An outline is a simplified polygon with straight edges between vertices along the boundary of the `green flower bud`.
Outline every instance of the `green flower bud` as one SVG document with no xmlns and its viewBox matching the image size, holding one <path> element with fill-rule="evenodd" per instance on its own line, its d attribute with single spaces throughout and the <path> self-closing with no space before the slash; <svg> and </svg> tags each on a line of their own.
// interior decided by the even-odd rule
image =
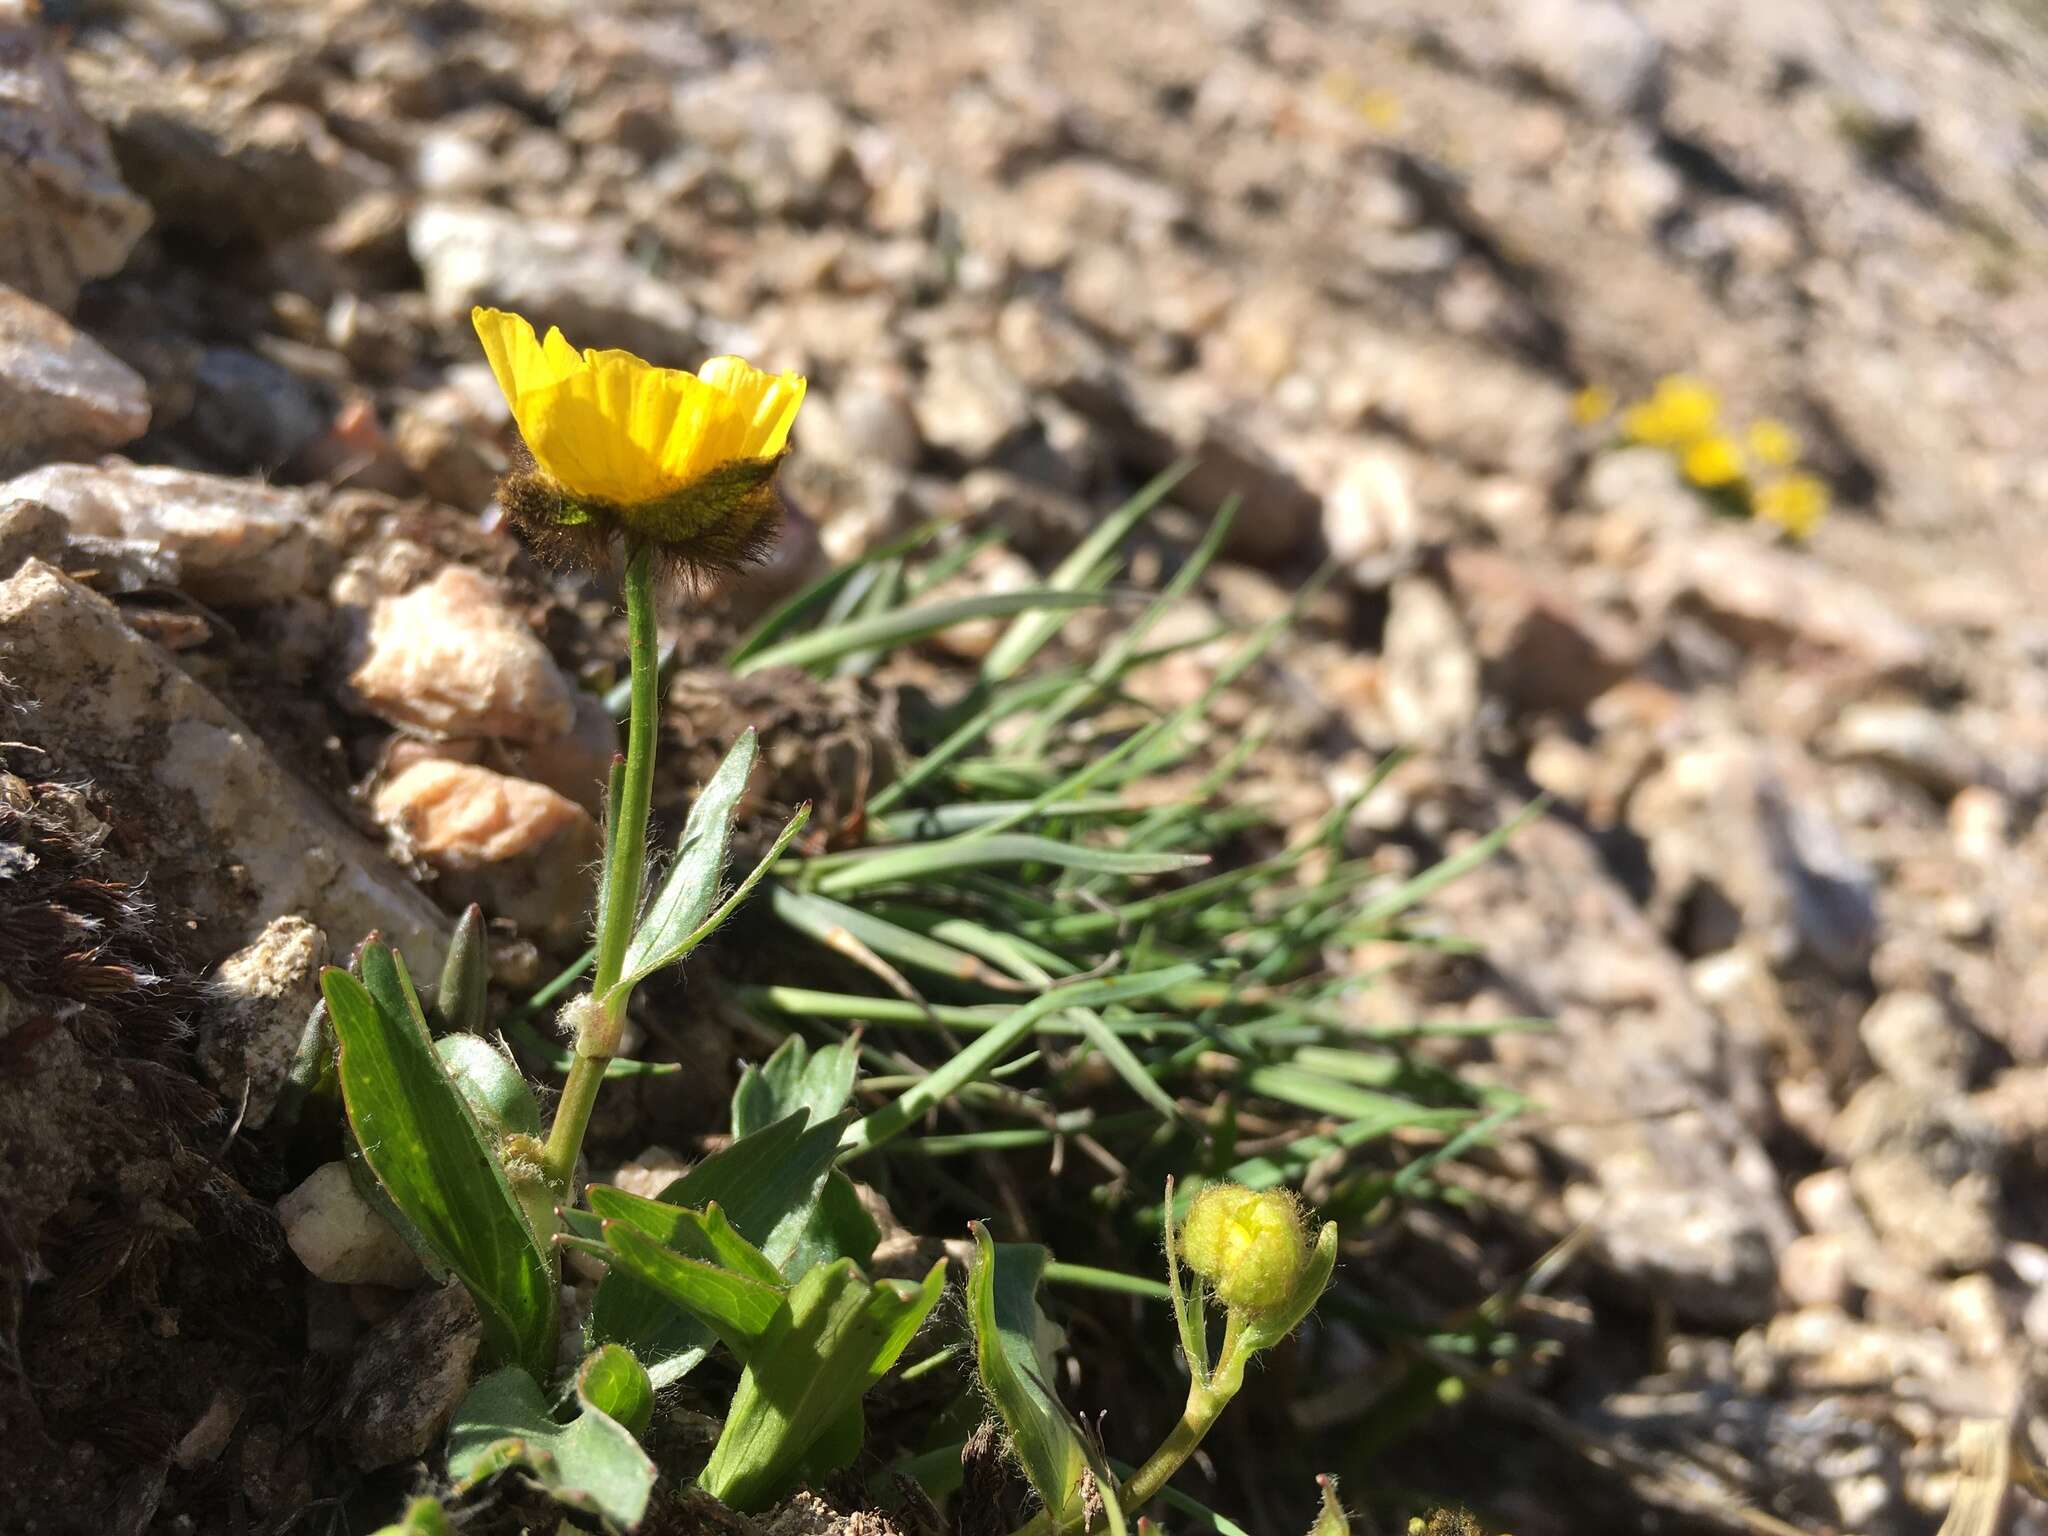
<svg viewBox="0 0 2048 1536">
<path fill-rule="evenodd" d="M 1190 1270 L 1209 1283 L 1214 1296 L 1227 1308 L 1253 1315 L 1275 1311 L 1288 1301 L 1308 1263 L 1309 1249 L 1296 1200 L 1283 1190 L 1254 1191 L 1234 1184 L 1213 1184 L 1202 1190 L 1190 1209 L 1180 1235 L 1181 1252 Z"/>
</svg>

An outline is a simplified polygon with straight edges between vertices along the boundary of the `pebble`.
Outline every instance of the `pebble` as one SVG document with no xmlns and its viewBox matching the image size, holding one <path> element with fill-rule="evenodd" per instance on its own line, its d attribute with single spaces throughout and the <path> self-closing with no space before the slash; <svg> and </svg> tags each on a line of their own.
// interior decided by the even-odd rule
<svg viewBox="0 0 2048 1536">
<path fill-rule="evenodd" d="M 46 306 L 11 288 L 0 286 L 0 468 L 64 454 L 97 453 L 129 442 L 148 428 L 151 412 L 147 388 L 141 376 Z"/>
<path fill-rule="evenodd" d="M 64 516 L 76 533 L 155 544 L 175 562 L 179 585 L 200 601 L 228 609 L 288 598 L 306 590 L 314 566 L 304 496 L 297 492 L 248 479 L 213 475 L 166 466 L 139 466 L 117 456 L 92 464 L 50 464 L 0 483 L 0 506 L 17 499 L 41 502 Z"/>
<path fill-rule="evenodd" d="M 212 976 L 212 1004 L 201 1030 L 199 1061 L 247 1129 L 261 1129 L 267 1122 L 319 996 L 319 972 L 329 957 L 327 936 L 302 917 L 288 915 L 272 920 L 253 944 L 224 960 Z"/>
<path fill-rule="evenodd" d="M 501 737 L 524 742 L 550 742 L 569 735 L 576 723 L 576 692 L 547 649 L 505 599 L 493 580 L 467 567 L 450 565 L 410 592 L 377 600 L 371 611 L 359 658 L 348 677 L 348 690 L 360 707 L 396 725 L 447 737 Z"/>
<path fill-rule="evenodd" d="M 278 1202 L 277 1211 L 287 1242 L 306 1269 L 318 1279 L 341 1284 L 369 1283 L 394 1287 L 417 1286 L 425 1276 L 420 1261 L 399 1235 L 360 1194 L 346 1165 L 338 1160 L 323 1164 Z"/>
</svg>

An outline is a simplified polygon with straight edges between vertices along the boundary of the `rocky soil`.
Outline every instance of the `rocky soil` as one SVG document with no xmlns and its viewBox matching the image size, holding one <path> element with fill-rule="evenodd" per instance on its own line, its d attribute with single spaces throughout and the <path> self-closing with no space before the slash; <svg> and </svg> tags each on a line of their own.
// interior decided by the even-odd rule
<svg viewBox="0 0 2048 1536">
<path fill-rule="evenodd" d="M 17 1531 L 284 1530 L 297 1512 L 424 1448 L 451 1389 L 367 1421 L 407 1315 L 342 1274 L 308 1292 L 274 1225 L 285 1139 L 265 1130 L 318 966 L 376 927 L 427 971 L 463 903 L 492 912 L 499 979 L 530 983 L 579 938 L 613 724 L 598 696 L 618 664 L 605 591 L 549 578 L 492 520 L 509 425 L 465 318 L 482 301 L 674 364 L 726 350 L 809 373 L 784 549 L 720 608 L 671 615 L 683 662 L 708 661 L 734 615 L 933 515 L 1013 536 L 963 579 L 1018 586 L 1147 473 L 1190 456 L 1165 533 L 1241 494 L 1232 558 L 1190 603 L 1189 630 L 1270 616 L 1326 556 L 1341 576 L 1225 713 L 1286 722 L 1244 791 L 1305 823 L 1397 746 L 1414 753 L 1360 809 L 1353 841 L 1451 850 L 1545 791 L 1550 812 L 1433 905 L 1432 921 L 1483 943 L 1369 995 L 1382 1018 L 1549 1016 L 1555 1032 L 1501 1035 L 1475 1062 L 1540 1108 L 1464 1178 L 1521 1244 L 1449 1253 L 1506 1285 L 1549 1243 L 1568 1246 L 1542 1301 L 1551 1350 L 1422 1426 L 1404 1453 L 1533 1534 L 1587 1527 L 1931 1531 L 1957 1497 L 1965 1426 L 2034 1431 L 2034 1369 L 2048 1347 L 2048 540 L 2048 17 L 2033 0 L 1328 0 L 1006 4 L 367 0 L 232 7 L 210 0 L 0 0 L 0 1367 L 0 1527 Z M 1680 369 L 1709 381 L 1734 416 L 1790 422 L 1838 506 L 1810 544 L 1714 515 L 1664 456 L 1574 417 L 1588 385 L 1631 397 Z M 742 712 L 798 793 L 851 799 L 888 744 L 850 690 L 744 699 L 689 673 L 671 697 L 670 808 Z M 618 1135 L 681 1141 L 712 1122 L 703 1103 L 644 1096 Z M 1174 663 L 1144 680 L 1158 700 L 1185 699 L 1201 669 Z M 428 1320 L 464 1362 L 462 1317 Z M 1298 1402 L 1304 1428 L 1346 1405 Z"/>
</svg>

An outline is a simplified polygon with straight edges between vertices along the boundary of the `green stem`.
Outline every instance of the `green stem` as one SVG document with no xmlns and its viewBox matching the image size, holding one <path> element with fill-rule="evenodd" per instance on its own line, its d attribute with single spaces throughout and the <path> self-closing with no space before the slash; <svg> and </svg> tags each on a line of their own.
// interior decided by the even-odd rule
<svg viewBox="0 0 2048 1536">
<path fill-rule="evenodd" d="M 603 871 L 592 992 L 579 1013 L 574 1057 L 550 1132 L 544 1167 L 550 1182 L 560 1191 L 568 1188 L 600 1084 L 622 1036 L 630 989 L 620 987 L 628 944 L 641 909 L 656 738 L 659 667 L 651 553 L 647 545 L 630 544 L 623 585 L 628 625 L 631 709 L 625 758 L 609 813 L 608 859 Z"/>
<path fill-rule="evenodd" d="M 1242 1379 L 1243 1362 L 1237 1359 L 1241 1338 L 1241 1316 L 1233 1311 L 1227 1315 L 1225 1334 L 1215 1372 L 1206 1383 L 1197 1371 L 1191 1380 L 1184 1414 L 1154 1452 L 1118 1489 L 1119 1504 L 1127 1511 L 1136 1511 L 1159 1492 L 1197 1448 L 1235 1394 Z M 1081 1536 L 1084 1517 L 1077 1517 L 1056 1527 L 1048 1511 L 1043 1510 L 1011 1536 Z"/>
</svg>

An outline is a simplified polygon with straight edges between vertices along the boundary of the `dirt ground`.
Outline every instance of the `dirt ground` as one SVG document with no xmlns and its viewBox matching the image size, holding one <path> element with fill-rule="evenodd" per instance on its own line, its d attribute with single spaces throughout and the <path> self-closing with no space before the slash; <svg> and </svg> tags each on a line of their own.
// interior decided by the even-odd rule
<svg viewBox="0 0 2048 1536">
<path fill-rule="evenodd" d="M 0 0 L 0 1531 L 366 1531 L 422 1480 L 437 1397 L 395 1438 L 364 1438 L 373 1377 L 417 1333 L 428 1297 L 310 1280 L 284 1243 L 275 1202 L 334 1147 L 334 1128 L 271 1120 L 316 971 L 378 928 L 431 970 L 454 912 L 481 900 L 508 998 L 579 946 L 621 642 L 606 583 L 556 577 L 521 553 L 490 507 L 509 427 L 466 326 L 471 303 L 498 303 L 668 364 L 729 350 L 810 376 L 776 560 L 708 602 L 674 599 L 659 815 L 674 819 L 739 723 L 761 730 L 770 775 L 754 836 L 801 798 L 844 836 L 974 642 L 933 645 L 878 683 L 731 682 L 714 665 L 743 623 L 811 576 L 932 518 L 1009 535 L 953 579 L 962 592 L 1031 584 L 1107 508 L 1172 460 L 1194 462 L 1135 568 L 1156 582 L 1224 497 L 1245 501 L 1226 559 L 1185 602 L 1185 635 L 1263 622 L 1327 559 L 1338 574 L 1267 664 L 1228 691 L 1218 725 L 1273 727 L 1244 787 L 1288 831 L 1312 824 L 1396 748 L 1411 754 L 1346 829 L 1350 847 L 1417 861 L 1462 847 L 1542 791 L 1551 806 L 1500 858 L 1434 899 L 1427 918 L 1480 950 L 1410 966 L 1364 1002 L 1366 1020 L 1550 1018 L 1454 1062 L 1534 1103 L 1503 1142 L 1456 1165 L 1452 1207 L 1411 1210 L 1348 1257 L 1408 1316 L 1452 1316 L 1563 1255 L 1518 1316 L 1529 1350 L 1445 1400 L 1398 1391 L 1458 1364 L 1340 1322 L 1299 1377 L 1277 1367 L 1219 1443 L 1203 1488 L 1260 1534 L 1307 1526 L 1324 1448 L 1342 1445 L 1348 1484 L 1459 1495 L 1511 1530 L 1934 1531 L 1961 1495 L 1967 1435 L 2031 1439 L 2048 1318 L 2048 822 L 2048 116 L 2048 16 L 2027 0 L 1619 0 L 654 3 Z M 1810 541 L 1716 511 L 1664 450 L 1625 442 L 1614 413 L 1672 373 L 1703 380 L 1733 428 L 1782 421 L 1834 504 Z M 646 1044 L 694 1067 L 608 1098 L 594 1129 L 596 1159 L 703 1146 L 754 1038 L 731 1017 L 668 1029 L 666 993 Z M 420 765 L 488 807 L 489 837 L 421 829 Z M 1047 1181 L 1045 1238 L 1088 1247 L 1081 1170 Z M 1140 679 L 1146 705 L 1184 703 L 1215 656 L 1197 650 Z M 1143 1424 L 1150 1382 L 1107 1371 L 1095 1406 Z M 730 979 L 775 973 L 767 942 L 716 963 Z M 1076 1342 L 1115 1343 L 1112 1314 L 1082 1314 Z M 2043 1524 L 2014 1494 L 2007 1530 Z"/>
</svg>

